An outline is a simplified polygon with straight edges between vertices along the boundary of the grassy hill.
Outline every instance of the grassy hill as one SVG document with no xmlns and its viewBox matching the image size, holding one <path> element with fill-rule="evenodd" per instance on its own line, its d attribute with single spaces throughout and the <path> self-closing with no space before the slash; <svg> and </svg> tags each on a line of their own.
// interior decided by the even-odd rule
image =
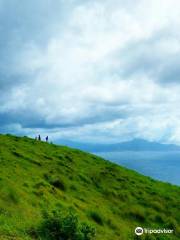
<svg viewBox="0 0 180 240">
<path fill-rule="evenodd" d="M 60 210 L 65 214 L 69 211 L 76 213 L 80 221 L 88 223 L 96 228 L 96 240 L 126 240 L 137 239 L 134 233 L 134 229 L 138 226 L 152 228 L 167 228 L 174 229 L 174 234 L 164 235 L 144 235 L 139 239 L 179 239 L 180 229 L 178 225 L 180 222 L 180 188 L 169 184 L 163 183 L 141 175 L 133 171 L 128 170 L 101 158 L 78 150 L 37 141 L 25 137 L 23 138 L 7 135 L 0 135 L 0 239 L 16 239 L 20 240 L 31 239 L 40 239 L 35 232 L 44 220 L 44 216 L 43 212 L 50 212 L 53 210 Z"/>
</svg>

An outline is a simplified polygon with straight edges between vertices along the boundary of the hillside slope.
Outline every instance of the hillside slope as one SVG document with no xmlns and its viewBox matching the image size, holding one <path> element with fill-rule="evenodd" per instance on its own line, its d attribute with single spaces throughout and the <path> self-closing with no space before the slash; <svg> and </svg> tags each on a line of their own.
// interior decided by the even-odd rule
<svg viewBox="0 0 180 240">
<path fill-rule="evenodd" d="M 71 148 L 49 144 L 42 142 L 38 142 L 32 139 L 0 135 L 0 239 L 18 239 L 23 240 L 36 238 L 29 230 L 36 229 L 41 222 L 43 217 L 42 213 L 44 210 L 49 211 L 53 209 L 59 209 L 63 211 L 70 209 L 76 212 L 81 220 L 88 222 L 95 227 L 97 232 L 96 237 L 97 240 L 126 240 L 137 239 L 134 233 L 135 227 L 139 226 L 151 228 L 164 228 L 174 229 L 175 233 L 171 235 L 165 235 L 160 238 L 152 235 L 142 236 L 141 239 L 179 239 L 180 229 L 178 225 L 180 222 L 180 188 L 169 184 L 159 182 L 104 160 L 99 157 Z"/>
</svg>

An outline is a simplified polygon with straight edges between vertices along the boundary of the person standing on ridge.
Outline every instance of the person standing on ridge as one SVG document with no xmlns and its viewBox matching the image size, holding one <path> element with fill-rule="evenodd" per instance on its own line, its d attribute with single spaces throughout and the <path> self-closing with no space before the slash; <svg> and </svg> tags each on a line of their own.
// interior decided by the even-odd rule
<svg viewBox="0 0 180 240">
<path fill-rule="evenodd" d="M 48 136 L 46 136 L 46 142 L 48 142 Z"/>
<path fill-rule="evenodd" d="M 38 140 L 41 141 L 41 137 L 42 136 L 38 135 Z"/>
</svg>

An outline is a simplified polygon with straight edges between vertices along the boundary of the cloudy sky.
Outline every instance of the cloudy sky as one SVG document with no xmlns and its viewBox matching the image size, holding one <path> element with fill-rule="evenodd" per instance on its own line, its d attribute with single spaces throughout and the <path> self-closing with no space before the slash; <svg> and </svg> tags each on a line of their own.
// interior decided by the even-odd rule
<svg viewBox="0 0 180 240">
<path fill-rule="evenodd" d="M 0 132 L 22 135 L 34 136 L 39 133 L 43 135 L 48 134 L 53 140 L 66 139 L 77 141 L 102 142 L 118 142 L 135 138 L 143 138 L 148 140 L 180 144 L 180 23 L 180 0 L 55 0 L 0 0 Z"/>
</svg>

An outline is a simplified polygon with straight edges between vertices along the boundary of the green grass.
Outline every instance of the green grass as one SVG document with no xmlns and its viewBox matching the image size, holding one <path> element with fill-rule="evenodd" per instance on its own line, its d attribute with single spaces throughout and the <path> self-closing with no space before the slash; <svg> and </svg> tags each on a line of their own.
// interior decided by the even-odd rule
<svg viewBox="0 0 180 240">
<path fill-rule="evenodd" d="M 12 239 L 23 240 L 37 239 L 31 233 L 30 229 L 38 229 L 44 220 L 44 211 L 51 213 L 54 210 L 65 212 L 73 211 L 77 214 L 80 221 L 88 223 L 96 229 L 96 240 L 120 240 L 143 239 L 173 239 L 175 240 L 180 238 L 180 188 L 166 183 L 159 182 L 119 166 L 94 155 L 83 152 L 78 150 L 37 141 L 25 137 L 23 138 L 7 135 L 0 135 L 0 240 Z M 171 235 L 152 236 L 148 235 L 138 238 L 134 235 L 134 229 L 138 226 L 152 228 L 172 228 L 175 232 Z"/>
</svg>

